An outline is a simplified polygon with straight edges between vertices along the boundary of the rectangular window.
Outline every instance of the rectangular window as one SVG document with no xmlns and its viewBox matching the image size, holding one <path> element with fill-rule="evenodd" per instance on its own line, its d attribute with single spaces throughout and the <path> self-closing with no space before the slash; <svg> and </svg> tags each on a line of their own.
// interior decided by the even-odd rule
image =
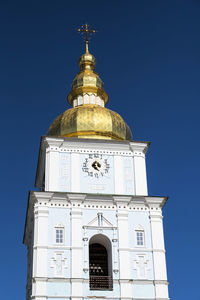
<svg viewBox="0 0 200 300">
<path fill-rule="evenodd" d="M 64 229 L 60 228 L 58 229 L 57 227 L 56 232 L 56 243 L 61 244 L 64 242 Z"/>
<path fill-rule="evenodd" d="M 144 231 L 136 231 L 137 246 L 144 246 Z"/>
</svg>

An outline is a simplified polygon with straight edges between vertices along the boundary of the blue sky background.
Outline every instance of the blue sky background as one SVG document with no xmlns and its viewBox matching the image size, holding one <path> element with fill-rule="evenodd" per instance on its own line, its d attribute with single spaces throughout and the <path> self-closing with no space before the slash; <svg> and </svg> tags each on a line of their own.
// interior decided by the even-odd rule
<svg viewBox="0 0 200 300">
<path fill-rule="evenodd" d="M 84 45 L 75 29 L 86 21 L 99 31 L 93 39 L 90 49 L 97 59 L 97 70 L 104 83 L 110 98 L 107 107 L 121 114 L 131 128 L 135 140 L 147 140 L 152 142 L 147 157 L 149 195 L 168 195 L 169 199 L 163 211 L 164 215 L 165 236 L 170 297 L 177 300 L 200 299 L 199 284 L 199 257 L 200 247 L 199 230 L 200 222 L 199 211 L 200 207 L 199 190 L 199 161 L 200 141 L 199 137 L 200 91 L 200 1 L 150 0 L 115 1 L 111 0 L 92 1 L 42 0 L 28 1 L 0 0 L 0 68 L 1 132 L 1 214 L 0 223 L 1 245 L 0 250 L 1 264 L 0 280 L 1 290 L 1 299 L 25 299 L 26 267 L 26 250 L 22 243 L 28 192 L 33 189 L 37 164 L 40 136 L 45 135 L 51 123 L 55 117 L 69 107 L 66 100 L 73 79 L 78 71 L 78 59 L 84 50 Z"/>
</svg>

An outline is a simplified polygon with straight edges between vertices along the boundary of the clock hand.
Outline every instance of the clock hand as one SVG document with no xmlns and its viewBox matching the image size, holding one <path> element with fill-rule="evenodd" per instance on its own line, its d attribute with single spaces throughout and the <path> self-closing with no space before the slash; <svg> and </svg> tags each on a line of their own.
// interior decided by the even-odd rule
<svg viewBox="0 0 200 300">
<path fill-rule="evenodd" d="M 99 171 L 101 167 L 101 164 L 97 161 L 95 161 L 92 165 L 92 166 L 95 170 Z"/>
</svg>

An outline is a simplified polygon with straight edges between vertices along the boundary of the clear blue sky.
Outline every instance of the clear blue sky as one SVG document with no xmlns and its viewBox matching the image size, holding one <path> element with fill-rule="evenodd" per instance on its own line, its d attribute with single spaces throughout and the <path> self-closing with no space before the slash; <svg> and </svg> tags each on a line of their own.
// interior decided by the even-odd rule
<svg viewBox="0 0 200 300">
<path fill-rule="evenodd" d="M 0 73 L 1 127 L 1 241 L 0 254 L 1 260 L 0 267 L 1 299 L 25 299 L 26 267 L 26 250 L 22 243 L 28 192 L 33 189 L 39 148 L 40 136 L 45 135 L 50 124 L 57 115 L 69 107 L 66 100 L 72 81 L 78 70 L 77 60 L 84 50 L 83 42 L 74 30 L 86 21 L 99 31 L 93 39 L 90 49 L 97 59 L 97 71 L 104 82 L 106 90 L 110 97 L 108 107 L 121 114 L 131 128 L 135 140 L 147 140 L 152 142 L 147 157 L 149 195 L 167 195 L 169 199 L 163 211 L 164 215 L 165 236 L 170 297 L 176 300 L 200 300 L 199 285 L 199 250 L 200 243 L 198 230 L 200 225 L 199 172 L 200 167 L 199 162 L 200 141 L 199 137 L 200 91 L 200 0 L 176 0 L 88 1 L 44 0 L 26 1 L 2 0 L 0 4 Z"/>
</svg>

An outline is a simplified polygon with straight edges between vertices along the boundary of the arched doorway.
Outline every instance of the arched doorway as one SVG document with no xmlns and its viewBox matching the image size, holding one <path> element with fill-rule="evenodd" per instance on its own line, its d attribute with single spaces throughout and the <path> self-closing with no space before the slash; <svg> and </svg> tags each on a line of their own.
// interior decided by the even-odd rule
<svg viewBox="0 0 200 300">
<path fill-rule="evenodd" d="M 90 289 L 95 290 L 112 290 L 113 286 L 112 279 L 112 270 L 111 251 L 111 247 L 110 242 L 108 238 L 102 235 L 96 235 L 90 240 L 89 249 L 89 265 L 90 285 Z"/>
</svg>

